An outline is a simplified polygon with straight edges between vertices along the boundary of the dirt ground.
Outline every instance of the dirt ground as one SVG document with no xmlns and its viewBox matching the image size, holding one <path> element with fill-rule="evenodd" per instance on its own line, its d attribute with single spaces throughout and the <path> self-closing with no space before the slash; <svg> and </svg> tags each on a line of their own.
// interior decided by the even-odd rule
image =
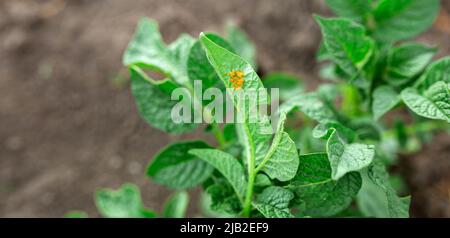
<svg viewBox="0 0 450 238">
<path fill-rule="evenodd" d="M 143 173 L 147 163 L 160 148 L 172 141 L 187 138 L 204 137 L 200 131 L 181 136 L 171 136 L 151 128 L 138 117 L 126 80 L 127 74 L 121 64 L 121 56 L 140 17 L 145 16 L 158 20 L 165 41 L 170 42 L 184 31 L 196 36 L 202 31 L 221 31 L 229 18 L 237 23 L 246 31 L 257 46 L 259 64 L 264 71 L 284 70 L 300 76 L 311 84 L 317 83 L 317 65 L 313 59 L 320 39 L 319 30 L 311 18 L 312 13 L 329 14 L 321 1 L 297 0 L 231 0 L 227 1 L 205 0 L 78 0 L 1 0 L 0 5 L 0 217 L 61 217 L 71 209 L 86 210 L 90 216 L 98 216 L 93 200 L 93 192 L 100 187 L 116 187 L 125 182 L 133 182 L 141 186 L 145 205 L 159 211 L 163 200 L 171 192 L 147 180 Z M 450 138 L 443 134 L 438 140 L 416 156 L 404 159 L 405 169 L 413 194 L 413 214 L 417 216 L 450 216 Z M 446 5 L 436 26 L 423 36 L 419 40 L 441 47 L 440 56 L 450 54 L 450 1 L 445 1 Z M 190 215 L 197 214 L 191 207 Z M 429 155 L 440 154 L 439 159 Z"/>
</svg>

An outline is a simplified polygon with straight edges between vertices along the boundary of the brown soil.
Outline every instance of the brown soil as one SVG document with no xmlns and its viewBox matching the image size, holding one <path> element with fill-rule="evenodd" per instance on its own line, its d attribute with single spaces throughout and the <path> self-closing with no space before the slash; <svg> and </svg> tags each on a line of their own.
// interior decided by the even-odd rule
<svg viewBox="0 0 450 238">
<path fill-rule="evenodd" d="M 311 13 L 328 14 L 323 3 L 318 1 L 276 0 L 236 0 L 226 1 L 204 0 L 100 0 L 96 1 L 82 0 L 2 0 L 0 6 L 0 217 L 62 217 L 69 209 L 84 209 L 92 216 L 98 216 L 91 195 L 99 187 L 116 187 L 125 182 L 134 182 L 141 187 L 146 206 L 160 210 L 162 202 L 170 191 L 152 183 L 144 175 L 145 166 L 158 150 L 171 141 L 202 136 L 201 131 L 181 136 L 170 136 L 146 125 L 138 116 L 125 79 L 127 75 L 121 64 L 121 56 L 140 17 L 146 16 L 158 20 L 164 38 L 169 42 L 175 39 L 181 32 L 187 32 L 195 36 L 201 31 L 211 30 L 220 32 L 227 19 L 233 19 L 247 32 L 257 46 L 259 63 L 265 71 L 284 70 L 301 76 L 311 84 L 317 83 L 314 55 L 320 38 L 318 29 L 311 17 Z M 450 216 L 439 208 L 429 208 L 437 195 L 448 194 L 442 205 L 448 209 L 449 168 L 439 164 L 448 162 L 450 141 L 448 137 L 444 137 L 411 160 L 412 177 L 420 181 L 412 180 L 417 192 L 413 199 L 418 216 Z M 436 27 L 419 39 L 442 47 L 440 55 L 450 54 L 448 20 L 443 16 Z M 437 162 L 432 154 L 442 151 L 442 158 Z M 436 167 L 440 169 L 439 179 L 433 178 Z M 450 11 L 449 3 L 445 8 L 447 16 Z M 192 208 L 190 214 L 195 215 Z"/>
</svg>

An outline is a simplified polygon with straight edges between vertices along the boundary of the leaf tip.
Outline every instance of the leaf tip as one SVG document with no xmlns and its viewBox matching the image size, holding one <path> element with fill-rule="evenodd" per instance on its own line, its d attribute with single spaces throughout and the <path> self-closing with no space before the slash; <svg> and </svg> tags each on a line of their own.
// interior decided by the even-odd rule
<svg viewBox="0 0 450 238">
<path fill-rule="evenodd" d="M 313 17 L 315 21 L 319 24 L 321 24 L 322 20 L 323 21 L 327 19 L 319 15 L 315 14 L 313 14 Z"/>
<path fill-rule="evenodd" d="M 206 37 L 205 33 L 203 32 L 202 31 L 199 35 L 200 40 L 201 39 L 205 37 Z"/>
</svg>

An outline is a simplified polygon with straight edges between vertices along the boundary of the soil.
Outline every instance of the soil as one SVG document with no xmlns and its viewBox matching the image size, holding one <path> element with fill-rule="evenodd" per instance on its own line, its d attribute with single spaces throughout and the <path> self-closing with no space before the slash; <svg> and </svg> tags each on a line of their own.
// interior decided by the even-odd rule
<svg viewBox="0 0 450 238">
<path fill-rule="evenodd" d="M 212 31 L 221 32 L 227 20 L 233 20 L 245 30 L 257 46 L 258 61 L 264 71 L 286 71 L 300 76 L 311 85 L 318 83 L 316 64 L 314 58 L 320 39 L 319 30 L 312 18 L 312 13 L 330 14 L 321 1 L 276 0 L 234 0 L 226 1 L 204 0 L 95 0 L 2 0 L 0 6 L 0 217 L 61 217 L 68 211 L 74 209 L 86 210 L 93 217 L 98 216 L 93 200 L 93 194 L 97 188 L 104 187 L 116 188 L 124 182 L 135 182 L 142 190 L 145 205 L 159 211 L 163 200 L 171 192 L 153 183 L 144 176 L 145 167 L 154 154 L 162 147 L 172 141 L 190 138 L 204 138 L 211 141 L 201 130 L 182 136 L 171 136 L 152 128 L 139 118 L 128 88 L 126 71 L 121 64 L 121 56 L 140 17 L 146 16 L 158 20 L 165 41 L 170 42 L 184 31 L 196 36 L 202 31 Z M 448 160 L 450 153 L 450 140 L 448 135 L 442 135 L 422 152 L 409 159 L 406 168 L 413 194 L 413 214 L 417 216 L 450 216 L 450 182 Z M 450 5 L 447 1 L 441 16 L 434 28 L 420 37 L 421 41 L 440 46 L 440 56 L 450 54 Z M 195 203 L 188 212 L 192 216 L 196 216 Z"/>
</svg>

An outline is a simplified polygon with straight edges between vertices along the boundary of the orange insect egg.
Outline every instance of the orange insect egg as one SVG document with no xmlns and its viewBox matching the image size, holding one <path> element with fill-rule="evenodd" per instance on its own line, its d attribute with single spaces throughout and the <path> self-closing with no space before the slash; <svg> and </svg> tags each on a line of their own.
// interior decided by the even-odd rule
<svg viewBox="0 0 450 238">
<path fill-rule="evenodd" d="M 227 74 L 230 78 L 230 82 L 232 83 L 232 87 L 236 90 L 241 89 L 244 83 L 244 74 L 242 71 L 236 70 L 234 70 Z"/>
</svg>

